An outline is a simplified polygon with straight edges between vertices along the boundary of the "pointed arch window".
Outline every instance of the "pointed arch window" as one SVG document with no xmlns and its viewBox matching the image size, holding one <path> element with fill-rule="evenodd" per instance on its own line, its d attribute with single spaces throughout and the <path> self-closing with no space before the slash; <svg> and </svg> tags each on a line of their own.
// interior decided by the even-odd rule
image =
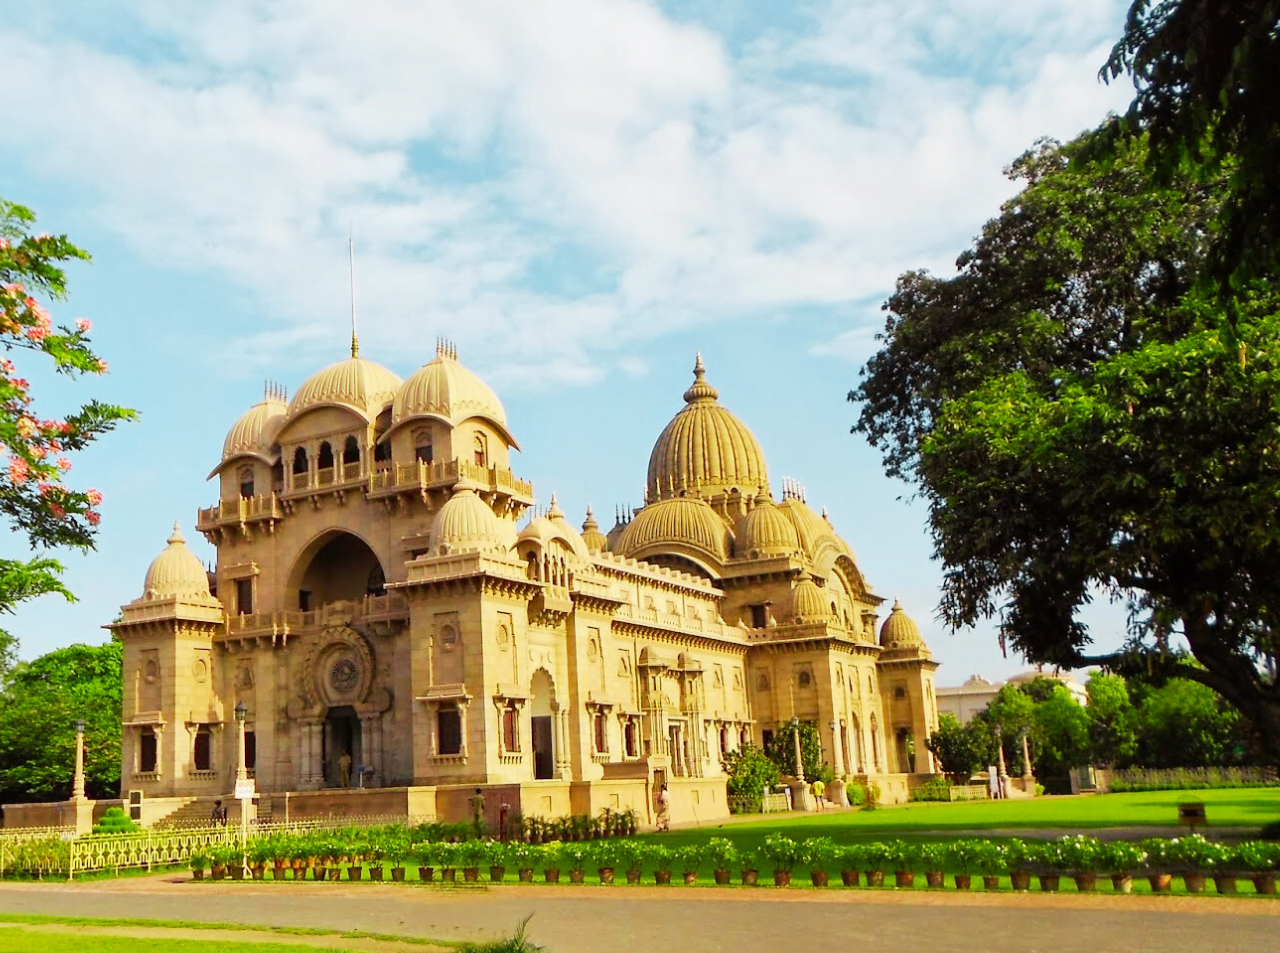
<svg viewBox="0 0 1280 953">
<path fill-rule="evenodd" d="M 309 462 L 306 450 L 302 447 L 297 447 L 293 458 L 292 471 L 293 475 L 306 474 L 309 469 Z"/>
<path fill-rule="evenodd" d="M 414 432 L 414 451 L 416 460 L 423 463 L 430 464 L 433 462 L 433 452 L 432 435 L 430 430 L 424 429 Z"/>
<path fill-rule="evenodd" d="M 239 471 L 239 485 L 241 498 L 250 499 L 255 495 L 255 488 L 254 471 L 252 467 L 246 466 Z"/>
<path fill-rule="evenodd" d="M 332 448 L 328 441 L 321 443 L 318 454 L 317 465 L 319 469 L 328 469 L 333 467 L 334 463 L 334 457 Z"/>
<path fill-rule="evenodd" d="M 349 436 L 345 439 L 342 459 L 344 464 L 359 463 L 360 457 L 360 451 L 359 444 L 355 436 Z"/>
<path fill-rule="evenodd" d="M 487 439 L 484 434 L 476 433 L 473 441 L 474 461 L 477 466 L 488 466 L 488 444 Z"/>
</svg>

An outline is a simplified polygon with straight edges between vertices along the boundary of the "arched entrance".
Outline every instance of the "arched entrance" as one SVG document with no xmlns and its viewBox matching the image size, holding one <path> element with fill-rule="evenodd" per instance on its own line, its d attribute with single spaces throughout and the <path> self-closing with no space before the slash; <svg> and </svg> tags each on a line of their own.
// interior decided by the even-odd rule
<svg viewBox="0 0 1280 953">
<path fill-rule="evenodd" d="M 297 608 L 303 611 L 315 610 L 326 604 L 341 601 L 360 603 L 366 596 L 385 594 L 385 572 L 373 550 L 360 538 L 348 532 L 332 531 L 316 538 L 299 555 L 290 574 L 289 587 L 297 591 Z"/>
<path fill-rule="evenodd" d="M 361 721 L 352 706 L 329 707 L 325 720 L 323 732 L 323 763 L 324 781 L 327 786 L 345 786 L 358 786 L 357 769 L 363 762 Z M 349 758 L 347 777 L 343 777 L 343 754 Z"/>
<path fill-rule="evenodd" d="M 539 668 L 534 674 L 531 681 L 531 714 L 532 746 L 534 757 L 534 779 L 552 779 L 554 775 L 555 756 L 553 719 L 555 714 L 554 687 L 550 674 L 544 669 Z"/>
</svg>

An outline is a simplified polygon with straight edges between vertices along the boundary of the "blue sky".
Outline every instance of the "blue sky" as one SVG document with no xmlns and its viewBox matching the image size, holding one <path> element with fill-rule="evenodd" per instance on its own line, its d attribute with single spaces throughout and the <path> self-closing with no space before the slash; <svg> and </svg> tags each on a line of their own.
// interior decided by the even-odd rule
<svg viewBox="0 0 1280 953">
<path fill-rule="evenodd" d="M 217 461 L 225 432 L 271 377 L 293 390 L 313 371 L 344 356 L 349 338 L 346 234 L 355 224 L 362 353 L 405 376 L 432 357 L 437 334 L 456 340 L 462 360 L 496 387 L 523 448 L 513 466 L 578 520 L 588 501 L 607 525 L 617 504 L 639 502 L 651 443 L 679 406 L 698 349 L 725 404 L 749 424 L 764 448 L 775 488 L 792 475 L 849 541 L 875 591 L 905 603 L 943 664 L 941 684 L 957 684 L 973 671 L 1000 677 L 1024 666 L 1001 657 L 990 628 L 952 635 L 934 619 L 939 584 L 921 506 L 882 474 L 877 454 L 849 431 L 857 410 L 844 400 L 883 320 L 879 307 L 900 272 L 923 267 L 944 273 L 1013 189 L 1000 170 L 1040 136 L 1071 137 L 1127 103 L 1128 88 L 1096 80 L 1127 6 L 1118 0 L 916 0 L 776 4 L 599 0 L 416 2 L 409 0 L 232 0 L 210 3 L 5 2 L 6 70 L 24 108 L 9 111 L 0 145 L 0 195 L 36 208 L 41 229 L 66 233 L 95 255 L 93 265 L 72 268 L 72 298 L 55 309 L 57 319 L 92 318 L 95 343 L 113 370 L 92 395 L 138 408 L 142 417 L 78 458 L 72 476 L 106 494 L 98 552 L 65 558 L 76 605 L 49 598 L 22 605 L 7 622 L 28 657 L 74 641 L 100 641 L 118 606 L 139 595 L 144 571 L 178 518 L 199 554 L 213 558 L 193 527 L 196 510 L 217 496 L 204 477 Z M 34 375 L 46 415 L 88 395 Z M 1123 615 L 1103 605 L 1088 614 L 1103 645 L 1117 642 Z"/>
</svg>

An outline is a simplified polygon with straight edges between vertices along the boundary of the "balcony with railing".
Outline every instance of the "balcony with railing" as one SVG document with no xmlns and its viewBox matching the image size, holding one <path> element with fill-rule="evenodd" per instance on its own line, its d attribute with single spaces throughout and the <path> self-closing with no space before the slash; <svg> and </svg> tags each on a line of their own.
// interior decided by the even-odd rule
<svg viewBox="0 0 1280 953">
<path fill-rule="evenodd" d="M 509 468 L 497 466 L 485 466 L 460 460 L 427 463 L 422 461 L 389 465 L 373 472 L 369 478 L 369 492 L 372 497 L 403 492 L 449 488 L 460 485 L 484 491 L 492 491 L 530 503 L 534 495 L 531 482 L 515 477 Z"/>
<path fill-rule="evenodd" d="M 404 594 L 392 592 L 384 595 L 371 595 L 356 603 L 332 603 L 313 610 L 277 610 L 226 616 L 226 637 L 231 639 L 250 638 L 266 638 L 285 640 L 290 636 L 316 630 L 328 623 L 335 614 L 349 617 L 351 621 L 370 623 L 401 621 L 408 619 L 408 603 Z"/>
<path fill-rule="evenodd" d="M 283 516 L 277 495 L 274 493 L 222 500 L 214 506 L 200 509 L 198 513 L 197 528 L 203 532 L 230 525 L 244 525 L 257 521 L 271 521 L 278 520 Z"/>
</svg>

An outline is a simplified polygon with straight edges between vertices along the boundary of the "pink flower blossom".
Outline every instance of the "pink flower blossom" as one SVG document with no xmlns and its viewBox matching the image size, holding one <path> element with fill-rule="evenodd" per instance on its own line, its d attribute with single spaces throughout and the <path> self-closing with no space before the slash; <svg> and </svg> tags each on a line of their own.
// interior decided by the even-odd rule
<svg viewBox="0 0 1280 953">
<path fill-rule="evenodd" d="M 37 343 L 43 342 L 48 336 L 48 330 L 39 326 L 28 327 L 25 335 L 31 340 Z"/>
<path fill-rule="evenodd" d="M 61 457 L 56 460 L 56 465 L 61 472 L 67 472 L 72 468 L 72 464 L 66 457 Z"/>
<path fill-rule="evenodd" d="M 20 485 L 27 480 L 29 468 L 27 462 L 22 457 L 15 457 L 10 461 L 9 468 L 9 474 L 11 482 L 15 485 Z"/>
<path fill-rule="evenodd" d="M 15 378 L 10 383 L 17 389 L 21 391 L 26 391 L 29 387 L 29 383 L 26 379 L 20 378 Z"/>
<path fill-rule="evenodd" d="M 103 500 L 103 495 L 99 490 L 91 488 L 85 494 L 87 500 L 91 506 L 97 506 L 101 504 Z"/>
<path fill-rule="evenodd" d="M 72 429 L 70 424 L 64 421 L 58 424 L 58 428 L 61 433 L 66 434 L 70 433 Z"/>
<path fill-rule="evenodd" d="M 62 519 L 65 515 L 65 510 L 61 505 L 54 503 L 56 504 L 51 504 L 49 508 L 51 513 L 55 518 Z"/>
<path fill-rule="evenodd" d="M 108 369 L 107 361 L 100 359 L 96 363 L 96 368 L 98 373 L 106 373 Z"/>
<path fill-rule="evenodd" d="M 48 449 L 54 453 L 61 452 L 63 448 L 60 442 L 56 440 L 50 440 L 48 443 Z"/>
<path fill-rule="evenodd" d="M 97 512 L 90 510 L 85 513 L 85 517 L 91 525 L 96 526 L 100 523 L 101 516 Z"/>
<path fill-rule="evenodd" d="M 16 427 L 19 436 L 24 440 L 29 440 L 37 433 L 37 427 L 35 421 L 31 418 L 27 416 L 21 416 L 18 420 Z"/>
<path fill-rule="evenodd" d="M 54 484 L 46 481 L 42 481 L 37 484 L 39 492 L 42 497 L 48 497 L 56 488 Z"/>
<path fill-rule="evenodd" d="M 7 358 L 0 358 L 0 370 L 7 374 L 12 374 L 15 370 L 15 366 L 12 361 Z"/>
<path fill-rule="evenodd" d="M 85 318 L 78 318 L 75 323 L 77 328 L 80 332 L 88 333 L 91 330 L 92 326 L 91 322 Z"/>
<path fill-rule="evenodd" d="M 36 444 L 29 447 L 29 452 L 31 456 L 37 460 L 42 460 L 47 454 L 47 450 L 43 447 L 37 444 Z"/>
</svg>

